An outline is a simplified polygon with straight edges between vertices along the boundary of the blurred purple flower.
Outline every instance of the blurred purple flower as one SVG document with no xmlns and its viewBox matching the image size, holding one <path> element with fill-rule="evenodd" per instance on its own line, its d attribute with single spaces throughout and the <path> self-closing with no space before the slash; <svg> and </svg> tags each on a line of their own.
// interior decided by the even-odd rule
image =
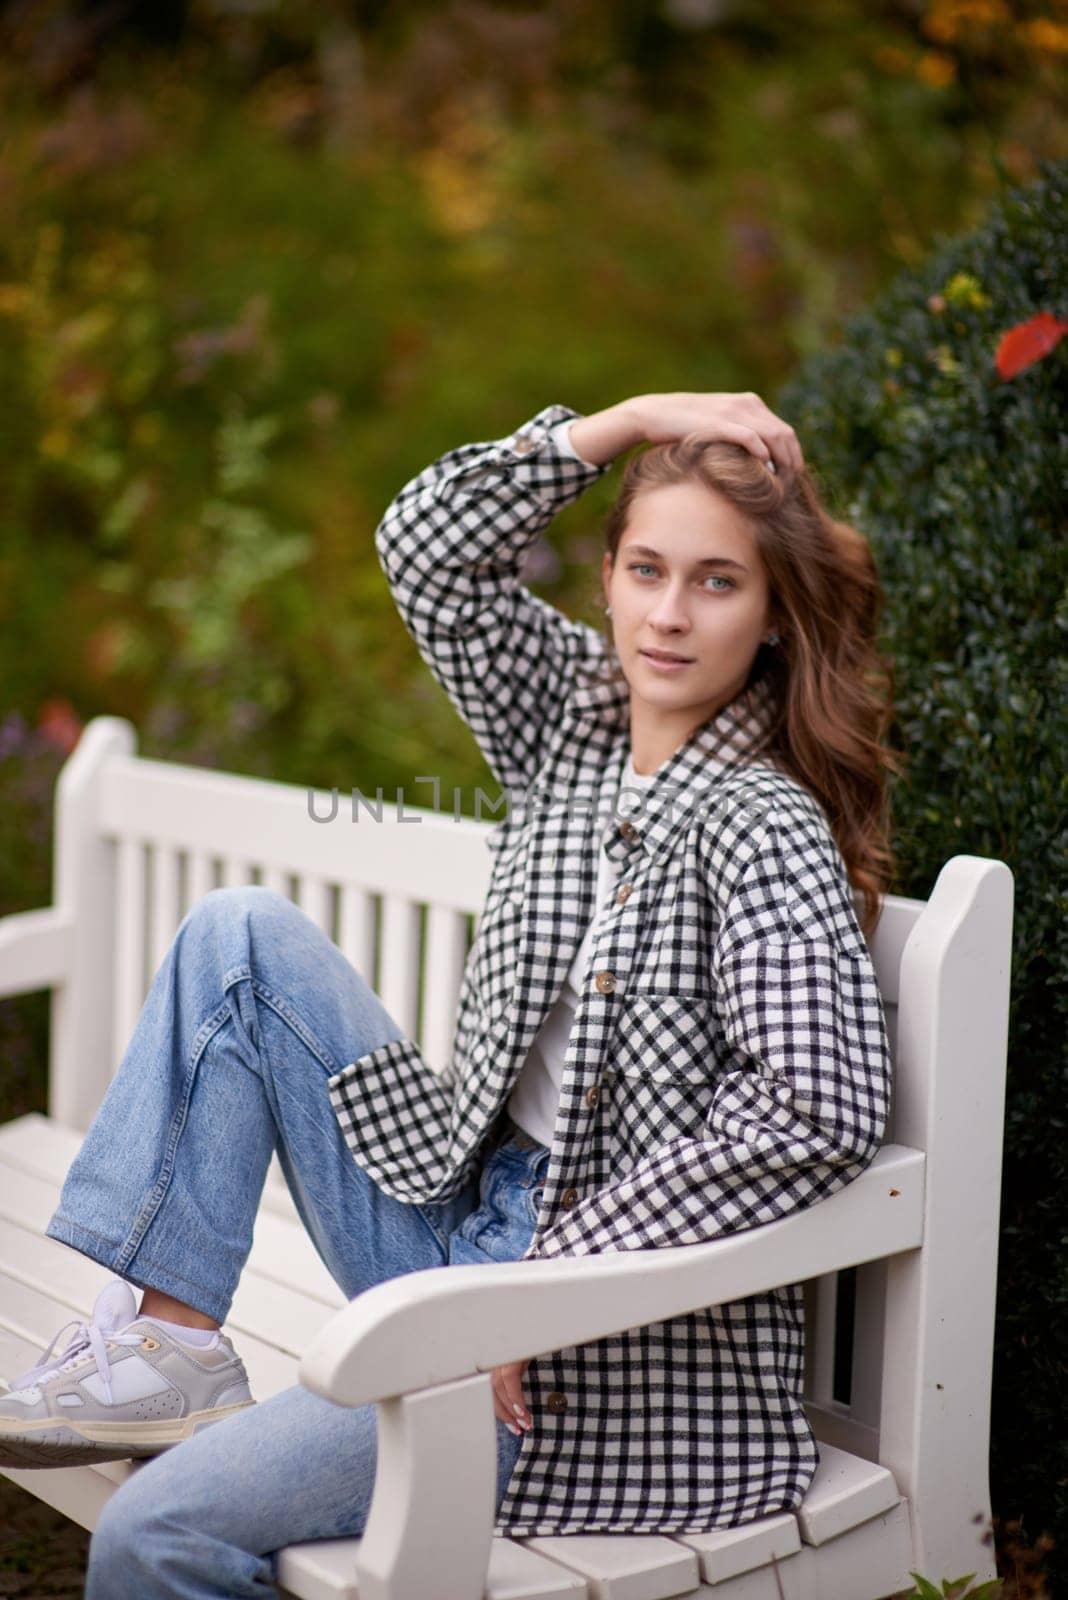
<svg viewBox="0 0 1068 1600">
<path fill-rule="evenodd" d="M 8 714 L 0 725 L 0 760 L 16 752 L 26 739 L 28 732 L 28 726 L 19 712 L 13 712 Z"/>
<path fill-rule="evenodd" d="M 542 537 L 529 549 L 521 569 L 521 577 L 524 582 L 533 583 L 554 581 L 560 576 L 561 564 L 555 549 Z"/>
</svg>

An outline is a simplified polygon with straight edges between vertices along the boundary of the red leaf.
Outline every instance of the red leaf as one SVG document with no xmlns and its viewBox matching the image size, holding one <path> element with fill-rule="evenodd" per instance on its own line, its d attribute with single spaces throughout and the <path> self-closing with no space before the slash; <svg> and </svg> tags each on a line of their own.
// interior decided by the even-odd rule
<svg viewBox="0 0 1068 1600">
<path fill-rule="evenodd" d="M 1041 311 L 1032 318 L 1011 328 L 1000 338 L 995 357 L 995 364 L 1001 379 L 1011 379 L 1027 367 L 1042 359 L 1055 348 L 1061 338 L 1068 330 L 1068 321 L 1061 320 L 1048 311 Z"/>
<path fill-rule="evenodd" d="M 77 744 L 84 726 L 69 700 L 62 698 L 53 698 L 44 702 L 39 711 L 37 726 L 46 741 L 65 755 L 70 753 Z"/>
</svg>

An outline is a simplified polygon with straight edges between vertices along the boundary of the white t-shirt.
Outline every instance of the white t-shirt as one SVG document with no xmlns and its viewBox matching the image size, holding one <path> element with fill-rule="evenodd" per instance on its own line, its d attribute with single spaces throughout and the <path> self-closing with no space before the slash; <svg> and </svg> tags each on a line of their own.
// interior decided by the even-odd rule
<svg viewBox="0 0 1068 1600">
<path fill-rule="evenodd" d="M 521 1129 L 547 1146 L 551 1146 L 561 1090 L 563 1062 L 578 1000 L 590 961 L 600 911 L 613 904 L 613 894 L 620 868 L 600 845 L 600 830 L 591 838 L 591 848 L 598 848 L 598 868 L 594 915 L 566 978 L 559 997 L 546 1016 L 530 1048 L 507 1102 L 508 1114 Z M 641 802 L 636 792 L 649 787 L 657 774 L 636 774 L 629 748 L 621 772 L 614 811 L 617 818 L 633 818 L 639 813 Z"/>
</svg>

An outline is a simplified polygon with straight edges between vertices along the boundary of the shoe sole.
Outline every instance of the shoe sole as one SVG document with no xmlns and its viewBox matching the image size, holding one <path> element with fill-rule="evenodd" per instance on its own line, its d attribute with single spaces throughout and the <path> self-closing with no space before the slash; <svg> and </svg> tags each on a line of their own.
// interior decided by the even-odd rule
<svg viewBox="0 0 1068 1600">
<path fill-rule="evenodd" d="M 114 1460 L 141 1459 L 161 1452 L 212 1425 L 255 1404 L 251 1400 L 192 1414 L 171 1421 L 138 1425 L 136 1437 L 132 1437 L 129 1423 L 87 1423 L 77 1427 L 48 1418 L 18 1422 L 0 1418 L 0 1467 L 25 1468 L 82 1465 Z"/>
</svg>

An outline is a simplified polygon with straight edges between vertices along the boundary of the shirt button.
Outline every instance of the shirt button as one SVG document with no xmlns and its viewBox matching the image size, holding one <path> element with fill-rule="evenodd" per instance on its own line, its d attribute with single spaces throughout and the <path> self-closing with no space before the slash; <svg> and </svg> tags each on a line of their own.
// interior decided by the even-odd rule
<svg viewBox="0 0 1068 1600">
<path fill-rule="evenodd" d="M 617 983 L 615 976 L 609 971 L 602 971 L 597 974 L 595 980 L 596 989 L 601 993 L 612 993 L 616 989 Z"/>
<path fill-rule="evenodd" d="M 570 1188 L 565 1191 L 561 1197 L 561 1204 L 565 1209 L 569 1209 L 573 1208 L 579 1198 L 578 1190 Z"/>
<path fill-rule="evenodd" d="M 557 1391 L 552 1391 L 546 1397 L 546 1408 L 549 1412 L 557 1414 L 562 1413 L 567 1409 L 567 1398 L 565 1394 Z"/>
<path fill-rule="evenodd" d="M 596 1107 L 599 1101 L 600 1095 L 600 1090 L 599 1085 L 595 1084 L 588 1089 L 585 1096 L 585 1102 L 587 1106 L 592 1109 Z"/>
<path fill-rule="evenodd" d="M 513 447 L 516 452 L 522 454 L 527 454 L 535 448 L 535 441 L 528 436 L 520 436 L 515 441 Z"/>
<path fill-rule="evenodd" d="M 624 884 L 618 889 L 616 898 L 618 904 L 625 904 L 632 892 L 633 886 L 628 884 Z"/>
<path fill-rule="evenodd" d="M 619 832 L 622 837 L 629 841 L 637 840 L 640 836 L 639 832 L 629 820 L 623 820 L 619 826 Z"/>
</svg>

